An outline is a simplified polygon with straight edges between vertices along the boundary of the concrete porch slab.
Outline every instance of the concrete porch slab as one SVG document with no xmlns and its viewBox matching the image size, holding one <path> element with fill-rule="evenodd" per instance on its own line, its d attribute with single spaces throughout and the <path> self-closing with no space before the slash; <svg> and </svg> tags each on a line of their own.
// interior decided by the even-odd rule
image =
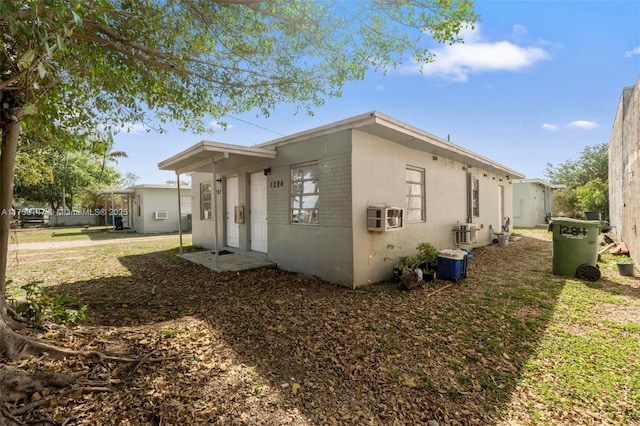
<svg viewBox="0 0 640 426">
<path fill-rule="evenodd" d="M 215 255 L 210 249 L 202 251 L 179 254 L 178 256 L 194 263 L 199 264 L 217 272 L 231 272 L 247 270 L 259 268 L 275 268 L 277 264 L 255 257 L 236 253 L 228 254 L 223 254 L 218 256 L 218 266 L 216 266 Z"/>
</svg>

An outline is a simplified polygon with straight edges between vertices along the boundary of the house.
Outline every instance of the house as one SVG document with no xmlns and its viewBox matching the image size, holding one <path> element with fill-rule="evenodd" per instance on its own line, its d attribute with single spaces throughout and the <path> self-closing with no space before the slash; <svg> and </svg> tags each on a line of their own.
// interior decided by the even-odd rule
<svg viewBox="0 0 640 426">
<path fill-rule="evenodd" d="M 540 179 L 522 179 L 513 181 L 513 223 L 514 227 L 532 228 L 538 226 L 543 226 L 548 223 L 554 211 L 554 192 L 565 187 L 564 185 L 556 185 Z"/>
<path fill-rule="evenodd" d="M 353 288 L 381 281 L 390 277 L 399 256 L 415 254 L 417 244 L 428 242 L 441 249 L 464 245 L 469 247 L 492 243 L 491 229 L 499 229 L 505 220 L 513 215 L 512 180 L 525 178 L 521 174 L 491 160 L 378 112 L 374 111 L 251 147 L 203 141 L 159 163 L 159 169 L 191 174 L 193 193 L 193 245 L 209 248 L 217 247 L 264 258 L 278 264 L 281 269 L 309 274 Z"/>
<path fill-rule="evenodd" d="M 106 208 L 99 213 L 106 215 L 108 224 L 115 227 L 118 223 L 118 216 L 122 216 L 122 224 L 124 228 L 133 230 L 137 233 L 145 234 L 179 232 L 179 217 L 182 231 L 188 230 L 190 225 L 192 193 L 190 187 L 182 187 L 179 190 L 176 186 L 168 185 L 142 184 L 123 189 L 104 190 L 99 193 L 104 196 Z"/>
<path fill-rule="evenodd" d="M 640 77 L 635 85 L 623 89 L 614 121 L 610 138 L 608 156 L 609 160 L 609 223 L 619 239 L 625 242 L 633 259 L 636 263 L 640 262 L 640 241 L 638 228 L 640 224 Z"/>
</svg>

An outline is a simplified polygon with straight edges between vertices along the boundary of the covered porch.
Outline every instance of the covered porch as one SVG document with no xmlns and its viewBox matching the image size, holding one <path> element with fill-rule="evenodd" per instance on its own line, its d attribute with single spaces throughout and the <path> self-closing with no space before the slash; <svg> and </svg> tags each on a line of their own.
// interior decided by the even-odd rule
<svg viewBox="0 0 640 426">
<path fill-rule="evenodd" d="M 202 141 L 195 145 L 158 164 L 159 170 L 170 170 L 175 172 L 178 186 L 182 174 L 191 175 L 196 174 L 202 180 L 203 176 L 209 176 L 206 182 L 192 183 L 194 202 L 193 230 L 194 240 L 201 240 L 198 244 L 211 249 L 211 251 L 192 253 L 182 253 L 182 230 L 179 230 L 181 254 L 184 258 L 214 269 L 232 271 L 273 265 L 267 261 L 266 220 L 266 185 L 268 169 L 264 164 L 276 158 L 276 150 L 206 141 Z M 259 174 L 263 179 L 264 191 L 260 198 L 248 193 L 248 181 L 250 177 L 241 170 L 256 169 L 251 176 Z M 262 221 L 262 226 L 265 230 L 264 245 L 260 246 L 248 242 L 258 220 Z M 255 198 L 263 199 L 261 208 L 250 209 Z"/>
</svg>

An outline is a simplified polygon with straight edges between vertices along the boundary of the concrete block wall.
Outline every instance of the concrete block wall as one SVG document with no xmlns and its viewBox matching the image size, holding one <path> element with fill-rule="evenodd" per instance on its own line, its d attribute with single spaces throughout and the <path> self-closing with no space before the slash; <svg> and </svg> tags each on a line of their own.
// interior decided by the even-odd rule
<svg viewBox="0 0 640 426">
<path fill-rule="evenodd" d="M 609 185 L 610 207 L 610 223 L 614 228 L 619 238 L 626 243 L 630 251 L 631 256 L 637 264 L 640 260 L 640 238 L 638 238 L 640 222 L 640 78 L 635 86 L 624 88 L 616 114 L 609 143 Z"/>
<path fill-rule="evenodd" d="M 337 227 L 350 227 L 352 222 L 351 209 L 351 157 L 348 155 L 335 155 L 337 156 L 325 157 L 319 163 L 319 172 L 321 196 L 321 221 L 324 226 Z"/>
</svg>

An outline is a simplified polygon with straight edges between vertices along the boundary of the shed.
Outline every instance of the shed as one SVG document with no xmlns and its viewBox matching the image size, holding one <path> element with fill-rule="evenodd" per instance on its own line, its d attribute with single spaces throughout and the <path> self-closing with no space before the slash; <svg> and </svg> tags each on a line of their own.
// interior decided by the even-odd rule
<svg viewBox="0 0 640 426">
<path fill-rule="evenodd" d="M 203 141 L 159 163 L 159 169 L 191 174 L 193 193 L 193 244 L 209 248 L 219 248 L 261 257 L 276 263 L 281 269 L 306 273 L 353 288 L 381 281 L 390 277 L 394 265 L 400 256 L 414 254 L 417 244 L 428 242 L 441 249 L 464 245 L 469 247 L 492 243 L 490 225 L 497 230 L 513 214 L 512 180 L 525 178 L 522 174 L 482 156 L 383 114 L 374 111 L 250 147 L 217 142 Z"/>
<path fill-rule="evenodd" d="M 142 184 L 123 189 L 116 189 L 102 190 L 100 193 L 107 198 L 106 209 L 107 223 L 113 224 L 113 217 L 122 216 L 124 227 L 133 230 L 137 233 L 145 234 L 178 232 L 179 228 L 178 222 L 180 217 L 182 231 L 189 229 L 190 224 L 192 195 L 190 187 L 180 187 L 180 197 L 177 186 L 152 184 Z M 109 199 L 115 196 L 124 196 L 124 204 L 111 205 Z M 177 205 L 180 198 L 180 206 Z"/>
<path fill-rule="evenodd" d="M 531 228 L 548 224 L 554 212 L 554 191 L 565 188 L 565 185 L 555 184 L 550 183 L 541 179 L 523 179 L 513 181 L 513 198 L 514 202 L 513 211 L 513 223 L 514 227 Z"/>
</svg>

